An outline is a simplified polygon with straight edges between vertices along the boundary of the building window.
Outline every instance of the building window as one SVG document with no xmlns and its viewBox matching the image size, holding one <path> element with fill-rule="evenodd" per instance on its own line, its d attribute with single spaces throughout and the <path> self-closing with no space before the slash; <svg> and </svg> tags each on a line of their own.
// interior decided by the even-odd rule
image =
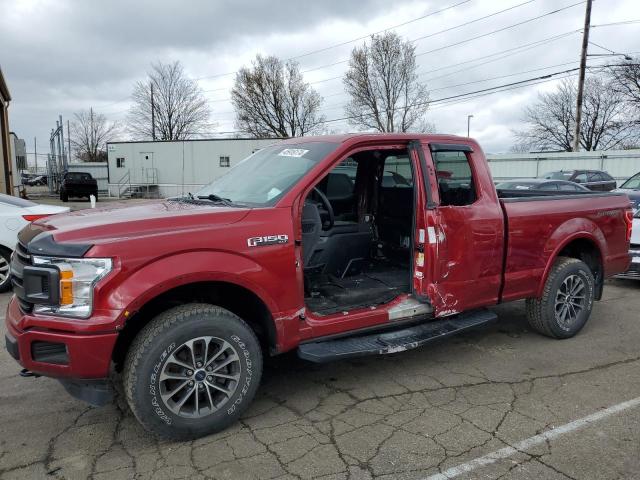
<svg viewBox="0 0 640 480">
<path fill-rule="evenodd" d="M 222 167 L 230 167 L 230 157 L 228 156 L 220 156 L 219 159 L 219 166 Z"/>
<path fill-rule="evenodd" d="M 125 166 L 125 158 L 116 158 L 116 167 L 119 168 L 124 168 Z"/>
</svg>

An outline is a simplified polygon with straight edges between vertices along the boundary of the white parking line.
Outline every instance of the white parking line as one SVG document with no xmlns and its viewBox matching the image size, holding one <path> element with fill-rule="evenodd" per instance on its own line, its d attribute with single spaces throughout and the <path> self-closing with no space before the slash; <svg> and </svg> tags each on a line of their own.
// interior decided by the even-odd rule
<svg viewBox="0 0 640 480">
<path fill-rule="evenodd" d="M 499 460 L 507 458 L 519 452 L 525 451 L 546 441 L 576 430 L 625 410 L 640 406 L 640 397 L 606 408 L 590 415 L 544 432 L 521 441 L 512 446 L 506 447 L 470 461 L 451 468 L 441 473 L 435 474 L 428 477 L 423 480 L 447 480 L 472 471 L 478 468 L 492 464 Z"/>
</svg>

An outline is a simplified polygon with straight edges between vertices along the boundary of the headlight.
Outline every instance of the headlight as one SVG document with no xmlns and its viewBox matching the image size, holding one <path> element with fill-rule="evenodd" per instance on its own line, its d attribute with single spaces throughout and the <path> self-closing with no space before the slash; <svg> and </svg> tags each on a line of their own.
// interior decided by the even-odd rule
<svg viewBox="0 0 640 480">
<path fill-rule="evenodd" d="M 34 313 L 57 314 L 74 317 L 85 318 L 90 316 L 92 310 L 93 294 L 94 285 L 112 270 L 112 260 L 108 258 L 65 258 L 43 257 L 33 256 L 33 263 L 37 266 L 55 266 L 60 272 L 60 280 L 59 284 L 60 294 L 60 305 L 34 305 Z"/>
</svg>

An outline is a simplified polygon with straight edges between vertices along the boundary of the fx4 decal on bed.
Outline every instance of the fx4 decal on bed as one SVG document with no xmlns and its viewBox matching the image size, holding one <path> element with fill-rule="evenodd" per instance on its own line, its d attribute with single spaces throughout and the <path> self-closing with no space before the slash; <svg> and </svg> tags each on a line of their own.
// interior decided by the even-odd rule
<svg viewBox="0 0 640 480">
<path fill-rule="evenodd" d="M 265 246 L 277 244 L 284 244 L 288 243 L 288 235 L 284 234 L 277 235 L 272 235 L 253 237 L 247 239 L 247 243 L 249 247 Z"/>
</svg>

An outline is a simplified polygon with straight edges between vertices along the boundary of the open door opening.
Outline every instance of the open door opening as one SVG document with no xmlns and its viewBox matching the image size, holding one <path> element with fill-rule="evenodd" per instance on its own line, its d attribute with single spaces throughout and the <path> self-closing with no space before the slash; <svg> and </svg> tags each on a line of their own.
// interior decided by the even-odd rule
<svg viewBox="0 0 640 480">
<path fill-rule="evenodd" d="M 407 149 L 378 149 L 359 152 L 344 160 L 330 171 L 310 192 L 304 202 L 302 217 L 302 249 L 303 253 L 306 306 L 315 314 L 324 315 L 388 303 L 411 289 L 412 237 L 415 208 L 414 173 Z"/>
</svg>

